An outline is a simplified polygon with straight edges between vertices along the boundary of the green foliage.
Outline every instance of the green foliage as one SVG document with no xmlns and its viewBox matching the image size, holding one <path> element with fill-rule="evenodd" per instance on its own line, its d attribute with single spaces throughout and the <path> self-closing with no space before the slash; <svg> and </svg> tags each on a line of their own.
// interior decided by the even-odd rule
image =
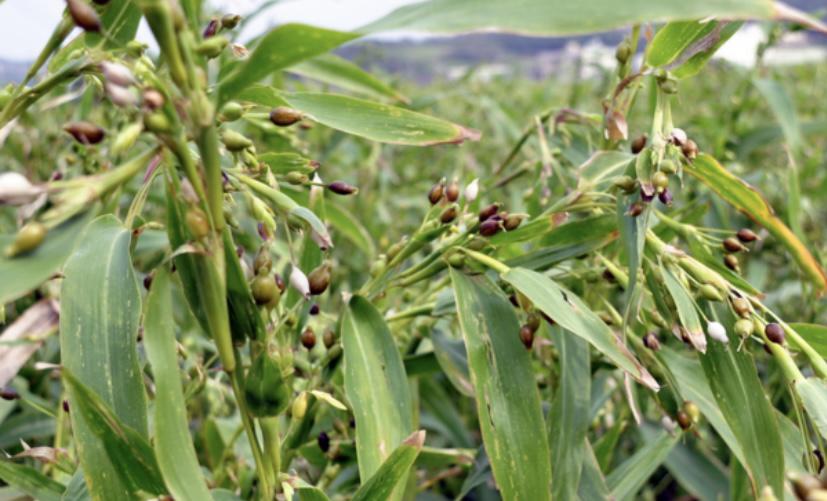
<svg viewBox="0 0 827 501">
<path fill-rule="evenodd" d="M 492 29 L 550 37 L 632 26 L 615 51 L 616 66 L 562 60 L 556 74 L 543 82 L 524 78 L 515 60 L 501 76 L 488 65 L 454 69 L 438 43 L 394 48 L 388 58 L 410 54 L 453 75 L 416 86 L 372 68 L 384 49 L 371 49 L 352 61 L 329 52 L 362 36 L 290 23 L 245 41 L 247 19 L 211 11 L 197 0 L 113 1 L 89 6 L 103 28 L 70 38 L 76 19 L 66 13 L 20 85 L 0 89 L 0 303 L 0 360 L 16 359 L 2 372 L 0 498 L 85 499 L 460 499 L 789 499 L 806 484 L 823 498 L 818 453 L 827 437 L 827 326 L 825 252 L 827 119 L 822 110 L 827 64 L 769 67 L 764 56 L 785 33 L 814 25 L 805 15 L 789 25 L 772 18 L 792 15 L 782 5 L 768 1 L 496 1 L 432 0 L 406 6 L 365 28 L 364 33 L 400 28 L 449 33 Z M 754 68 L 734 68 L 711 56 L 749 19 L 766 20 Z M 132 39 L 143 18 L 160 48 L 157 55 Z"/>
</svg>

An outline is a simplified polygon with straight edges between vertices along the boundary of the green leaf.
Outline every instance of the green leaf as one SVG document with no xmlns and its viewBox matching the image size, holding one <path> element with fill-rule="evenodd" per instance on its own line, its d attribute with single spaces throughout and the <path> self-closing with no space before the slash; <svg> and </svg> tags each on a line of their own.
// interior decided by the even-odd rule
<svg viewBox="0 0 827 501">
<path fill-rule="evenodd" d="M 189 422 L 180 377 L 175 337 L 169 272 L 163 267 L 156 271 L 146 302 L 146 310 L 144 324 L 144 341 L 147 357 L 152 368 L 155 385 L 154 444 L 155 454 L 161 473 L 170 493 L 176 499 L 197 501 L 211 499 L 205 480 L 201 472 L 189 431 Z"/>
<path fill-rule="evenodd" d="M 795 331 L 815 350 L 824 358 L 827 359 L 827 326 L 815 324 L 801 323 L 790 323 L 789 326 Z"/>
<path fill-rule="evenodd" d="M 17 464 L 7 460 L 0 460 L 0 479 L 7 484 L 16 488 L 32 497 L 40 501 L 59 501 L 65 489 L 63 485 L 48 477 L 39 471 L 27 466 L 21 464 Z"/>
<path fill-rule="evenodd" d="M 707 342 L 701 322 L 692 296 L 675 276 L 673 270 L 667 267 L 663 267 L 663 274 L 664 282 L 675 304 L 681 324 L 686 329 L 686 333 L 693 347 L 703 354 L 706 350 Z"/>
<path fill-rule="evenodd" d="M 288 23 L 273 29 L 258 42 L 249 57 L 220 82 L 218 88 L 218 102 L 223 103 L 232 98 L 247 87 L 274 72 L 288 67 L 299 62 L 327 52 L 360 35 L 324 29 L 296 23 Z"/>
<path fill-rule="evenodd" d="M 703 22 L 695 20 L 691 21 L 683 21 L 671 22 L 659 29 L 652 40 L 648 45 L 645 58 L 648 65 L 658 67 L 667 65 L 675 61 L 687 47 L 712 31 L 717 24 L 716 22 Z"/>
<path fill-rule="evenodd" d="M 483 277 L 469 277 L 451 268 L 451 278 L 453 284 L 459 322 L 465 342 L 472 381 L 475 389 L 478 415 L 484 445 L 489 458 L 495 479 L 504 499 L 515 500 L 551 500 L 551 473 L 550 454 L 545 434 L 539 394 L 535 384 L 529 356 L 519 339 L 519 324 L 513 308 L 507 299 L 490 281 Z"/>
<path fill-rule="evenodd" d="M 128 490 L 121 499 L 141 499 L 139 493 L 162 494 L 167 492 L 151 445 L 142 433 L 124 424 L 107 404 L 88 386 L 84 384 L 68 370 L 63 368 L 62 376 L 70 392 L 72 415 L 79 415 L 78 419 L 73 419 L 73 423 L 83 422 L 97 441 L 96 445 L 102 448 L 105 453 L 96 459 L 104 460 L 113 467 L 117 477 Z M 99 472 L 91 473 L 84 468 L 91 494 L 94 499 L 100 487 L 96 483 L 100 481 Z M 94 443 L 85 436 L 83 440 L 78 444 L 82 453 Z M 101 468 L 99 464 L 90 466 Z"/>
<path fill-rule="evenodd" d="M 291 107 L 302 111 L 311 119 L 326 126 L 375 141 L 394 144 L 425 146 L 447 143 L 456 144 L 468 139 L 473 140 L 479 139 L 479 133 L 455 124 L 419 113 L 400 108 L 336 94 L 316 93 L 286 93 L 283 97 Z"/>
<path fill-rule="evenodd" d="M 227 291 L 227 301 L 231 332 L 234 339 L 243 342 L 245 338 L 254 339 L 264 339 L 265 333 L 265 327 L 259 310 L 256 305 L 236 252 L 236 248 L 229 230 L 226 227 L 223 236 Z"/>
<path fill-rule="evenodd" d="M 286 174 L 293 171 L 298 171 L 308 175 L 313 173 L 319 167 L 317 163 L 297 153 L 285 153 L 267 152 L 257 156 L 258 160 L 264 162 L 274 174 Z"/>
<path fill-rule="evenodd" d="M 409 102 L 407 98 L 380 80 L 350 61 L 332 54 L 325 54 L 298 64 L 287 70 L 293 73 L 329 84 L 373 98 L 388 98 L 405 103 Z"/>
<path fill-rule="evenodd" d="M 575 499 L 580 483 L 580 476 L 585 456 L 586 434 L 590 425 L 591 370 L 590 365 L 589 344 L 583 339 L 556 328 L 558 336 L 554 336 L 555 345 L 559 348 L 560 380 L 549 418 L 549 423 L 555 480 L 552 485 L 554 499 Z"/>
<path fill-rule="evenodd" d="M 795 235 L 775 214 L 772 208 L 761 195 L 758 191 L 726 170 L 712 157 L 704 154 L 685 166 L 685 170 L 708 186 L 726 201 L 754 221 L 763 226 L 789 251 L 800 268 L 821 294 L 827 291 L 827 276 L 819 263 L 799 239 Z"/>
<path fill-rule="evenodd" d="M 79 245 L 66 263 L 61 293 L 60 337 L 62 365 L 86 387 L 96 393 L 117 419 L 139 436 L 147 437 L 146 398 L 136 349 L 141 301 L 129 254 L 130 233 L 114 216 L 106 215 L 94 220 L 81 236 Z M 119 477 L 118 468 L 98 435 L 100 431 L 80 412 L 71 412 L 73 433 L 79 446 L 79 456 L 92 496 L 107 499 L 128 499 L 134 495 Z M 72 391 L 69 399 L 72 406 L 87 405 L 76 392 Z"/>
<path fill-rule="evenodd" d="M 105 47 L 121 47 L 135 38 L 142 15 L 140 10 L 134 0 L 113 0 L 108 2 L 100 17 L 102 30 L 106 35 L 105 39 L 100 34 L 92 32 L 85 32 L 84 36 L 87 47 L 92 47 L 105 40 Z"/>
<path fill-rule="evenodd" d="M 718 406 L 744 453 L 745 467 L 751 479 L 754 495 L 757 497 L 763 487 L 769 485 L 777 496 L 783 496 L 784 470 L 784 457 L 781 437 L 773 408 L 765 394 L 755 366 L 751 357 L 746 350 L 737 351 L 735 347 L 740 340 L 732 339 L 729 346 L 718 342 L 710 344 L 706 355 L 701 357 L 701 364 Z"/>
<path fill-rule="evenodd" d="M 794 387 L 800 398 L 803 406 L 816 428 L 822 437 L 827 437 L 827 383 L 823 380 L 811 377 L 794 383 Z"/>
<path fill-rule="evenodd" d="M 334 230 L 338 231 L 346 238 L 352 242 L 360 251 L 364 253 L 367 259 L 372 259 L 376 252 L 376 248 L 373 240 L 370 234 L 360 221 L 359 218 L 346 209 L 331 201 L 326 201 L 325 208 L 325 217 Z"/>
<path fill-rule="evenodd" d="M 744 21 L 730 22 L 715 22 L 716 28 L 704 38 L 693 45 L 693 49 L 698 51 L 686 59 L 682 58 L 682 63 L 676 68 L 672 72 L 675 77 L 681 79 L 690 77 L 699 73 L 716 52 L 742 27 Z"/>
<path fill-rule="evenodd" d="M 462 394 L 470 397 L 474 397 L 474 388 L 470 380 L 467 358 L 463 341 L 460 339 L 451 338 L 443 329 L 436 328 L 432 331 L 431 340 L 434 346 L 434 353 L 443 372 L 455 389 Z"/>
<path fill-rule="evenodd" d="M 585 439 L 584 444 L 585 456 L 580 479 L 580 484 L 578 488 L 578 493 L 579 499 L 587 500 L 610 499 L 610 495 L 608 487 L 593 450 L 589 442 Z"/>
<path fill-rule="evenodd" d="M 70 255 L 85 227 L 94 216 L 94 211 L 89 211 L 72 219 L 49 231 L 44 241 L 34 250 L 28 253 L 9 258 L 0 253 L 0 275 L 3 279 L 0 283 L 0 304 L 4 304 L 25 294 L 49 278 L 60 269 L 66 259 Z M 0 249 L 4 249 L 13 242 L 15 235 L 1 235 L 0 240 Z"/>
<path fill-rule="evenodd" d="M 295 493 L 292 501 L 314 501 L 328 501 L 329 499 L 323 490 L 310 484 L 298 477 L 289 477 L 283 484 L 289 485 Z M 285 494 L 287 494 L 286 489 L 285 490 Z"/>
<path fill-rule="evenodd" d="M 343 316 L 341 331 L 345 362 L 344 375 L 345 394 L 353 410 L 356 424 L 356 445 L 360 478 L 364 482 L 377 472 L 390 454 L 413 430 L 413 408 L 407 379 L 399 352 L 382 316 L 368 300 L 360 296 L 353 296 Z M 387 499 L 401 499 L 404 490 L 400 489 Z"/>
<path fill-rule="evenodd" d="M 668 455 L 680 438 L 680 434 L 672 435 L 665 431 L 661 431 L 656 437 L 650 440 L 630 457 L 613 470 L 606 480 L 613 498 L 619 501 L 633 498 L 646 481 L 665 460 Z"/>
<path fill-rule="evenodd" d="M 689 2 L 681 0 L 665 0 L 654 2 L 647 0 L 626 0 L 619 2 L 612 0 L 585 0 L 578 2 L 567 0 L 520 0 L 505 2 L 494 0 L 430 0 L 399 8 L 388 15 L 360 29 L 364 33 L 372 33 L 400 29 L 441 33 L 458 33 L 483 30 L 491 30 L 541 36 L 560 36 L 605 31 L 637 23 L 648 22 L 701 19 L 713 16 L 742 19 L 768 19 L 774 15 L 773 4 L 770 0 L 698 0 Z"/>
<path fill-rule="evenodd" d="M 421 450 L 425 439 L 425 431 L 421 430 L 414 433 L 403 441 L 388 457 L 370 479 L 363 483 L 354 495 L 351 501 L 367 501 L 391 499 L 394 491 L 398 492 L 404 489 L 404 485 L 408 476 L 409 472 Z"/>
<path fill-rule="evenodd" d="M 609 328 L 579 297 L 556 283 L 550 278 L 540 273 L 520 268 L 513 268 L 502 275 L 503 279 L 528 298 L 533 304 L 565 329 L 585 339 L 620 368 L 628 372 L 634 379 L 648 387 L 657 390 L 660 386 L 617 336 Z"/>
</svg>

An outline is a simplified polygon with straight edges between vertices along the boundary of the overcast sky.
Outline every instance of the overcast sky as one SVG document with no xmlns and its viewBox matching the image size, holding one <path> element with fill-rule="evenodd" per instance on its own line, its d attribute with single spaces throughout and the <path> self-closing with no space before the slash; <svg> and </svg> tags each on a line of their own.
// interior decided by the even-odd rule
<svg viewBox="0 0 827 501">
<path fill-rule="evenodd" d="M 345 30 L 357 28 L 386 14 L 399 6 L 412 3 L 416 0 L 284 0 L 272 7 L 249 26 L 250 34 L 258 33 L 272 24 L 295 21 L 336 29 Z M 35 58 L 38 52 L 50 35 L 58 21 L 65 5 L 65 0 L 0 0 L 0 59 L 27 61 Z M 243 14 L 255 9 L 263 0 L 213 0 L 213 4 L 218 5 L 221 11 Z M 137 37 L 145 41 L 151 36 L 143 26 Z"/>
</svg>

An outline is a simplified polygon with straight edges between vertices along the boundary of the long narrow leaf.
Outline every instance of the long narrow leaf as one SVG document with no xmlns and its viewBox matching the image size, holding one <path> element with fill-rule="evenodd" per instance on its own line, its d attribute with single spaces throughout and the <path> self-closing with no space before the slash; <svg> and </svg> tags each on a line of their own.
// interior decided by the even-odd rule
<svg viewBox="0 0 827 501">
<path fill-rule="evenodd" d="M 421 430 L 414 433 L 403 441 L 387 458 L 369 480 L 364 481 L 353 497 L 352 501 L 366 501 L 390 499 L 394 490 L 403 485 L 408 476 L 409 472 L 421 450 L 425 439 L 425 432 Z"/>
</svg>

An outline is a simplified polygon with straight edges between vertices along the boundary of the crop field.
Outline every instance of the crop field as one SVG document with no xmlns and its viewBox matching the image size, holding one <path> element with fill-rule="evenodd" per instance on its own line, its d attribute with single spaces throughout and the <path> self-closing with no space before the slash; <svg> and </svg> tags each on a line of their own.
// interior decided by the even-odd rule
<svg viewBox="0 0 827 501">
<path fill-rule="evenodd" d="M 827 500 L 827 271 L 827 58 L 796 56 L 823 53 L 827 29 L 816 6 L 764 0 L 518 0 L 430 0 L 408 4 L 355 30 L 339 31 L 290 21 L 249 37 L 247 29 L 274 1 L 241 16 L 198 0 L 67 0 L 52 34 L 16 80 L 0 85 L 0 500 L 417 500 Z M 598 34 L 613 44 L 597 58 L 556 45 L 537 56 L 546 40 Z M 740 65 L 714 55 L 747 29 L 761 40 Z M 401 31 L 453 38 L 390 44 L 363 37 Z M 142 22 L 151 40 L 135 38 Z"/>
</svg>

